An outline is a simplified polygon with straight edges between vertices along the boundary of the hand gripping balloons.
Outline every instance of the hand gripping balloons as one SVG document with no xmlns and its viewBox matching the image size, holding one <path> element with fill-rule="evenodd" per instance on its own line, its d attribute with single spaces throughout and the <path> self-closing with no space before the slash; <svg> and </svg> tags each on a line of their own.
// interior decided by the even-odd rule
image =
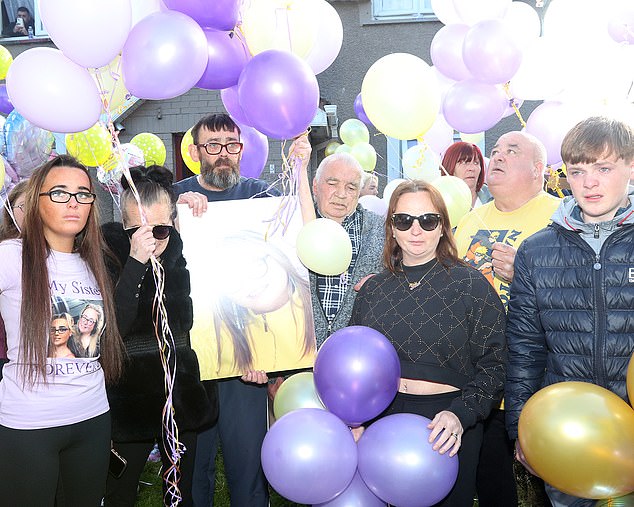
<svg viewBox="0 0 634 507">
<path fill-rule="evenodd" d="M 352 480 L 357 466 L 357 448 L 349 428 L 333 414 L 324 410 L 309 408 L 303 408 L 289 413 L 275 422 L 264 438 L 261 451 L 262 467 L 265 475 L 272 487 L 283 496 L 291 501 L 303 504 L 316 504 L 329 501 L 345 490 Z"/>
<path fill-rule="evenodd" d="M 290 412 L 302 408 L 312 408 L 325 409 L 317 393 L 312 372 L 302 372 L 291 376 L 282 383 L 277 392 L 274 399 L 274 414 L 277 419 Z"/>
<path fill-rule="evenodd" d="M 380 419 L 368 427 L 358 443 L 358 469 L 363 481 L 375 495 L 392 505 L 403 507 L 429 507 L 441 501 L 453 488 L 458 472 L 458 456 L 450 457 L 448 453 L 441 454 L 434 450 L 428 440 L 431 430 L 427 428 L 430 420 L 424 417 L 412 414 L 394 414 Z"/>
<path fill-rule="evenodd" d="M 537 392 L 527 401 L 520 415 L 518 431 L 520 444 L 530 466 L 548 483 L 565 493 L 578 497 L 596 499 L 621 496 L 634 490 L 634 410 L 615 394 L 597 385 L 581 382 L 563 382 L 548 386 Z"/>
<path fill-rule="evenodd" d="M 385 336 L 373 329 L 363 326 L 350 326 L 334 332 L 319 349 L 314 366 L 315 385 L 322 401 L 328 410 L 336 415 L 350 426 L 356 427 L 382 413 L 389 405 L 397 393 L 400 377 L 400 363 L 395 349 Z"/>
<path fill-rule="evenodd" d="M 296 244 L 297 254 L 301 262 L 310 270 L 323 275 L 339 275 L 348 269 L 352 258 L 352 244 L 347 233 L 339 223 L 327 218 L 319 218 L 304 225 L 297 236 Z"/>
</svg>

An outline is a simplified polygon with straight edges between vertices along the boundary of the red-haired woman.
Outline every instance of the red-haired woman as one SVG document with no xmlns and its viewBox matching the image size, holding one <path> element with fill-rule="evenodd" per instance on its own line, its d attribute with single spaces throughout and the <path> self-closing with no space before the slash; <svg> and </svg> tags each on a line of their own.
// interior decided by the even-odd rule
<svg viewBox="0 0 634 507">
<path fill-rule="evenodd" d="M 442 164 L 444 170 L 442 174 L 446 174 L 458 177 L 467 183 L 472 194 L 472 209 L 490 201 L 492 197 L 484 183 L 485 172 L 484 159 L 480 149 L 474 144 L 463 142 L 456 142 L 447 149 L 443 157 Z"/>
</svg>

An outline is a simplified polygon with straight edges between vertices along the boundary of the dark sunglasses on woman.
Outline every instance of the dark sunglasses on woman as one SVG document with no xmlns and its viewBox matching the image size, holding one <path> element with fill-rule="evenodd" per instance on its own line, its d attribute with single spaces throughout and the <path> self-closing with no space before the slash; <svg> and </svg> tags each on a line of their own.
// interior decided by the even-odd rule
<svg viewBox="0 0 634 507">
<path fill-rule="evenodd" d="M 442 217 L 437 213 L 426 213 L 419 216 L 415 216 L 404 213 L 396 213 L 392 215 L 392 222 L 395 228 L 401 231 L 406 231 L 411 228 L 415 220 L 418 220 L 420 227 L 426 231 L 432 231 L 436 229 L 440 223 Z"/>
<path fill-rule="evenodd" d="M 168 238 L 171 234 L 173 226 L 169 225 L 155 225 L 152 229 L 152 233 L 154 238 L 158 240 L 164 240 Z M 133 227 L 125 230 L 127 234 L 131 239 L 132 236 L 140 227 Z"/>
</svg>

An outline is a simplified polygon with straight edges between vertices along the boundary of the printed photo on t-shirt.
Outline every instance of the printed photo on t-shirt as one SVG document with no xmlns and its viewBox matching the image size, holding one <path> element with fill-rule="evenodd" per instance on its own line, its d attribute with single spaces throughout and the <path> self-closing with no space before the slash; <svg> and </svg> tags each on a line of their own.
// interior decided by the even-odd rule
<svg viewBox="0 0 634 507">
<path fill-rule="evenodd" d="M 56 358 L 91 358 L 98 357 L 100 352 L 100 341 L 104 326 L 104 312 L 101 300 L 65 299 L 57 296 L 53 301 L 51 325 L 49 331 L 49 357 Z"/>
</svg>

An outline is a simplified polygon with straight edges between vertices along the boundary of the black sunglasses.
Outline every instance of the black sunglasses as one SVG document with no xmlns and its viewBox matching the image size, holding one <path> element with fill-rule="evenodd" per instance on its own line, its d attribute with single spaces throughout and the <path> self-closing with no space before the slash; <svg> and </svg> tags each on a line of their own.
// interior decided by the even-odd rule
<svg viewBox="0 0 634 507">
<path fill-rule="evenodd" d="M 158 240 L 164 240 L 168 238 L 171 234 L 173 226 L 169 225 L 155 225 L 152 229 L 152 233 L 154 238 Z M 132 236 L 140 227 L 133 227 L 125 230 L 127 234 L 131 239 Z"/>
<path fill-rule="evenodd" d="M 404 213 L 396 213 L 392 215 L 392 222 L 394 227 L 400 231 L 406 231 L 411 228 L 415 220 L 418 220 L 420 227 L 426 231 L 432 231 L 437 228 L 441 221 L 441 215 L 437 213 L 426 213 L 419 216 L 415 216 Z"/>
</svg>

